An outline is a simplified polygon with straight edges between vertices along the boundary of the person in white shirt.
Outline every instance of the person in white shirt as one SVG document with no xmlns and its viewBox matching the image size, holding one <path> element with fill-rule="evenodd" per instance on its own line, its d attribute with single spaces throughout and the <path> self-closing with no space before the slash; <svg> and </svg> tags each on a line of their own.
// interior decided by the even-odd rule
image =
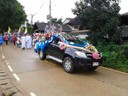
<svg viewBox="0 0 128 96">
<path fill-rule="evenodd" d="M 31 49 L 32 47 L 32 39 L 30 35 L 28 34 L 27 33 L 26 40 L 26 47 L 27 49 Z"/>
<path fill-rule="evenodd" d="M 24 33 L 23 36 L 21 38 L 21 48 L 24 49 L 26 48 L 26 37 Z"/>
</svg>

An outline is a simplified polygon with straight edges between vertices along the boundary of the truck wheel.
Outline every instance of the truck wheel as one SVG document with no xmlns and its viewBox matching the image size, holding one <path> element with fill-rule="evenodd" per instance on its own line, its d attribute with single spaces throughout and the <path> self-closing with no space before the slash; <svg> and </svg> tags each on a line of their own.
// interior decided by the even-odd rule
<svg viewBox="0 0 128 96">
<path fill-rule="evenodd" d="M 66 72 L 71 73 L 74 71 L 74 67 L 72 59 L 69 57 L 65 57 L 63 61 L 63 67 Z"/>
<path fill-rule="evenodd" d="M 46 54 L 44 52 L 40 50 L 38 53 L 39 55 L 40 60 L 42 60 L 46 59 Z"/>
</svg>

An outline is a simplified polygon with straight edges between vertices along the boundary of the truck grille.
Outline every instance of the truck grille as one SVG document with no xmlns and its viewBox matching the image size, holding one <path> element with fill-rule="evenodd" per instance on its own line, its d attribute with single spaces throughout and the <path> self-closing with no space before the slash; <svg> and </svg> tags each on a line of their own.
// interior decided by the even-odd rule
<svg viewBox="0 0 128 96">
<path fill-rule="evenodd" d="M 92 55 L 92 53 L 86 53 L 87 57 L 89 58 L 93 58 Z M 99 58 L 97 59 L 101 59 L 102 56 L 101 53 L 97 53 L 99 54 Z"/>
</svg>

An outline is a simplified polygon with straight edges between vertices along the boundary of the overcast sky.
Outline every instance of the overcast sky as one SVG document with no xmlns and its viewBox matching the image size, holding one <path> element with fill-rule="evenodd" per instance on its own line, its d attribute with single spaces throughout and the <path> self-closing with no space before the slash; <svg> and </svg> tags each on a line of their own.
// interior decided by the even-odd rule
<svg viewBox="0 0 128 96">
<path fill-rule="evenodd" d="M 39 21 L 42 22 L 42 21 L 47 22 L 47 16 L 49 13 L 49 0 L 16 0 L 20 2 L 23 7 L 24 5 L 24 9 L 27 15 L 28 15 L 27 19 L 28 17 L 29 22 L 31 22 L 31 15 L 34 15 L 33 20 L 33 22 Z M 75 8 L 75 4 L 73 4 L 77 1 L 81 1 L 79 0 L 51 0 L 52 2 L 51 6 L 52 5 L 51 9 L 52 7 L 51 15 L 52 13 L 52 17 L 57 18 L 62 18 L 64 20 L 66 18 L 71 18 L 75 17 L 72 12 L 71 9 Z M 120 6 L 121 8 L 120 12 L 121 14 L 127 12 L 128 12 L 128 0 L 119 0 L 121 1 Z"/>
</svg>

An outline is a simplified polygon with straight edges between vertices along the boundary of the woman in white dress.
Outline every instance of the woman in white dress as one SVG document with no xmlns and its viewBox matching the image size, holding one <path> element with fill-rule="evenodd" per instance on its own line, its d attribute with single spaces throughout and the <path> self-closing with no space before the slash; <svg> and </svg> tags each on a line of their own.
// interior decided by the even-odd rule
<svg viewBox="0 0 128 96">
<path fill-rule="evenodd" d="M 21 38 L 21 48 L 24 49 L 26 48 L 26 38 L 25 33 Z"/>
<path fill-rule="evenodd" d="M 31 49 L 32 47 L 32 39 L 30 35 L 28 34 L 27 33 L 26 40 L 26 47 L 27 49 Z"/>
</svg>

